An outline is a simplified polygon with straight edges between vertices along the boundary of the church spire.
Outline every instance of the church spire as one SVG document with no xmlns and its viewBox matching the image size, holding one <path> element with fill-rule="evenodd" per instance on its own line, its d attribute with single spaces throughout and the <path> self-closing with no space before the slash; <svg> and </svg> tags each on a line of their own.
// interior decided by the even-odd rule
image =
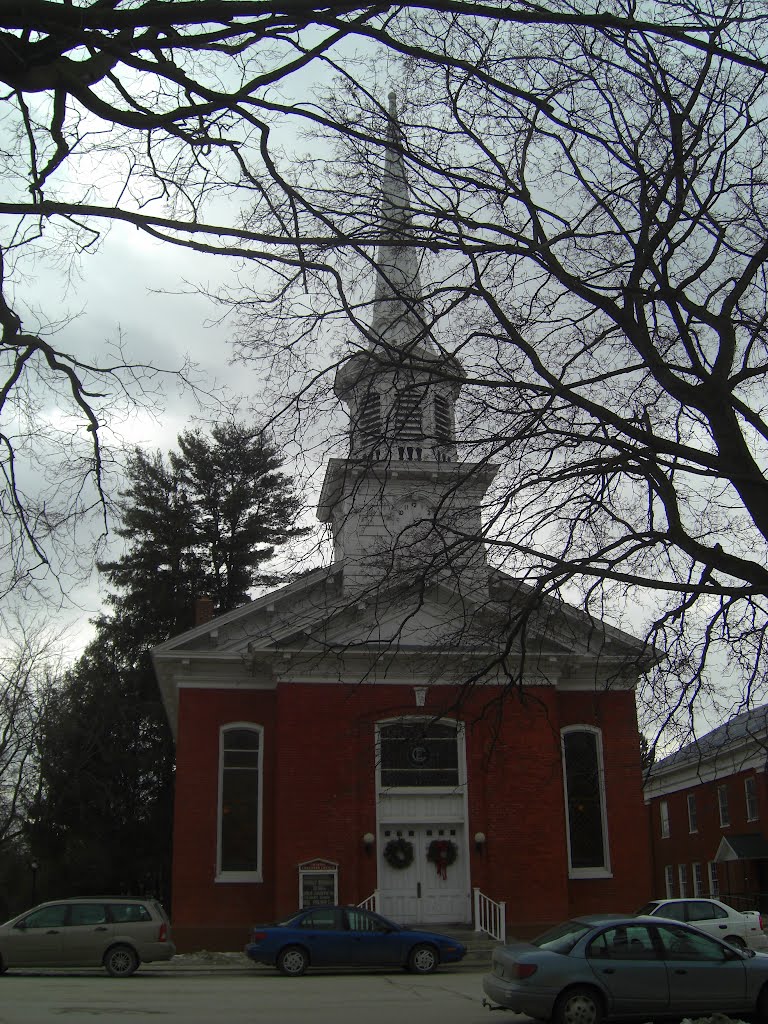
<svg viewBox="0 0 768 1024">
<path fill-rule="evenodd" d="M 422 293 L 419 270 L 420 249 L 414 244 L 415 238 L 411 223 L 410 195 L 403 157 L 403 141 L 397 114 L 396 93 L 389 92 L 387 142 L 382 180 L 382 193 L 380 227 L 383 240 L 379 247 L 376 260 L 376 280 L 371 330 L 375 337 L 389 344 L 401 347 L 419 344 L 431 348 L 422 310 Z"/>
<path fill-rule="evenodd" d="M 388 126 L 382 175 L 380 219 L 381 242 L 376 255 L 374 300 L 367 345 L 339 366 L 333 387 L 350 412 L 350 456 L 374 462 L 433 463 L 453 462 L 456 457 L 454 434 L 454 404 L 460 388 L 461 368 L 457 360 L 440 351 L 430 335 L 419 273 L 423 252 L 411 222 L 411 203 L 404 158 L 404 143 L 397 114 L 396 99 L 394 92 L 389 94 Z"/>
</svg>

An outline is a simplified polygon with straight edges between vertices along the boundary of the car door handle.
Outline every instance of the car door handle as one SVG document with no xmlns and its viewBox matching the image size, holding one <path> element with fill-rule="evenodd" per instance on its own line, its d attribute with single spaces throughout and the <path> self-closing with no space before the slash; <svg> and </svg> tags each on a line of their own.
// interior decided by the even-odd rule
<svg viewBox="0 0 768 1024">
<path fill-rule="evenodd" d="M 720 925 L 717 927 L 721 930 L 725 930 L 727 929 L 727 925 L 725 924 L 721 925 Z"/>
<path fill-rule="evenodd" d="M 675 969 L 674 972 L 677 975 L 684 975 L 688 973 L 687 970 L 683 969 Z"/>
<path fill-rule="evenodd" d="M 94 930 L 98 932 L 104 932 L 108 930 L 106 926 L 97 926 Z"/>
<path fill-rule="evenodd" d="M 46 932 L 46 934 L 59 934 L 59 930 L 55 929 L 51 929 Z"/>
<path fill-rule="evenodd" d="M 615 969 L 613 968 L 606 968 L 601 972 L 607 975 L 611 975 L 615 973 Z"/>
</svg>

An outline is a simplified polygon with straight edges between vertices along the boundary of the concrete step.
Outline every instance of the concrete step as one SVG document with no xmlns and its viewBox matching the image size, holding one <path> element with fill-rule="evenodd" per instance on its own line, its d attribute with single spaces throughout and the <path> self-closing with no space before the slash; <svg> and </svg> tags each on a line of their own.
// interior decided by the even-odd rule
<svg viewBox="0 0 768 1024">
<path fill-rule="evenodd" d="M 477 932 L 467 927 L 455 926 L 413 925 L 414 930 L 421 928 L 457 939 L 467 947 L 467 953 L 459 966 L 475 970 L 490 968 L 492 952 L 500 943 L 494 938 L 482 932 Z"/>
</svg>

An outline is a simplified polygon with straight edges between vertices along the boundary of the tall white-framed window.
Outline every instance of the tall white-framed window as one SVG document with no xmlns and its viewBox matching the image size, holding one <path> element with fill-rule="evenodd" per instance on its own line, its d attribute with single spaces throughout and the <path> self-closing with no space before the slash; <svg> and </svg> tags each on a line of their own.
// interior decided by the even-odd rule
<svg viewBox="0 0 768 1024">
<path fill-rule="evenodd" d="M 747 821 L 757 821 L 759 816 L 758 808 L 756 778 L 753 776 L 749 776 L 744 779 L 746 814 Z"/>
<path fill-rule="evenodd" d="M 566 831 L 570 877 L 605 877 L 611 874 L 608 847 L 601 730 L 590 726 L 579 725 L 564 728 L 561 735 L 566 814 Z"/>
<path fill-rule="evenodd" d="M 730 825 L 730 817 L 727 785 L 718 785 L 717 790 L 720 826 L 725 827 Z"/>
<path fill-rule="evenodd" d="M 704 895 L 704 877 L 702 864 L 697 862 L 692 865 L 693 877 L 693 896 L 700 897 Z"/>
<path fill-rule="evenodd" d="M 720 891 L 719 886 L 719 882 L 718 867 L 716 862 L 710 861 L 708 865 L 709 883 L 709 893 L 711 897 L 717 897 Z"/>
<path fill-rule="evenodd" d="M 664 869 L 665 883 L 665 894 L 666 898 L 670 899 L 674 898 L 674 869 L 673 865 L 666 865 Z"/>
<path fill-rule="evenodd" d="M 219 759 L 217 867 L 217 881 L 261 881 L 262 819 L 263 727 L 252 723 L 238 722 L 225 724 L 220 730 Z"/>
<path fill-rule="evenodd" d="M 688 883 L 687 864 L 678 864 L 678 876 L 679 898 L 685 898 L 688 894 Z"/>
<path fill-rule="evenodd" d="M 669 806 L 667 800 L 661 800 L 659 804 L 660 828 L 660 834 L 661 838 L 669 838 L 670 834 L 670 825 Z"/>
<path fill-rule="evenodd" d="M 696 796 L 693 794 L 687 794 L 687 807 L 688 817 L 689 833 L 695 833 L 698 831 L 697 826 L 697 817 Z"/>
</svg>

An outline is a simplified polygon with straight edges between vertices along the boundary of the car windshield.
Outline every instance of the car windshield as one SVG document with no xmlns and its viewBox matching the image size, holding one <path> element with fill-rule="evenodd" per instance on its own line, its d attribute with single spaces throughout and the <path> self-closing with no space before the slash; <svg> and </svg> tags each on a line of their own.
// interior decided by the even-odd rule
<svg viewBox="0 0 768 1024">
<path fill-rule="evenodd" d="M 646 904 L 642 907 L 636 912 L 636 916 L 646 916 L 653 915 L 654 911 L 659 907 L 659 903 L 657 901 L 653 901 Z"/>
<path fill-rule="evenodd" d="M 591 926 L 577 921 L 567 921 L 532 940 L 532 944 L 539 948 L 562 954 L 568 954 L 574 946 L 585 934 L 591 930 Z"/>
</svg>

